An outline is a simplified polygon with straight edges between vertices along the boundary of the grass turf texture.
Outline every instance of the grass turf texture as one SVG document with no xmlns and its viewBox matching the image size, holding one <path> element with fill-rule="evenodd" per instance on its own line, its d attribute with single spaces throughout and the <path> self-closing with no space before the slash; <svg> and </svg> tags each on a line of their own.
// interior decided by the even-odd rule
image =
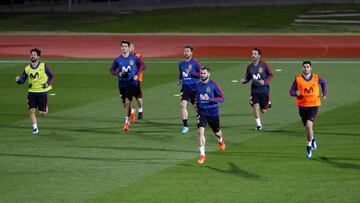
<svg viewBox="0 0 360 203">
<path fill-rule="evenodd" d="M 190 134 L 185 136 L 180 133 L 181 125 L 178 109 L 178 97 L 172 96 L 180 91 L 176 83 L 178 59 L 146 60 L 148 68 L 144 74 L 144 107 L 145 119 L 131 126 L 131 131 L 126 133 L 122 131 L 123 117 L 122 108 L 116 87 L 117 81 L 107 71 L 112 60 L 78 60 L 70 59 L 42 60 L 48 63 L 56 75 L 53 92 L 57 96 L 49 96 L 50 113 L 44 118 L 38 118 L 41 136 L 33 136 L 26 109 L 26 87 L 15 85 L 14 77 L 21 73 L 26 62 L 1 63 L 0 89 L 3 97 L 0 101 L 0 181 L 0 202 L 150 202 L 213 202 L 217 201 L 234 202 L 261 201 L 272 202 L 353 202 L 359 201 L 360 139 L 359 115 L 360 111 L 360 89 L 348 82 L 357 80 L 356 70 L 360 60 L 351 60 L 357 63 L 331 63 L 332 59 L 325 64 L 313 62 L 314 72 L 320 73 L 328 82 L 329 94 L 315 125 L 315 131 L 319 147 L 310 161 L 305 158 L 305 135 L 293 99 L 287 94 L 295 74 L 299 73 L 301 61 L 267 59 L 273 69 L 283 69 L 277 72 L 271 85 L 271 95 L 273 107 L 263 118 L 264 132 L 254 132 L 255 123 L 248 102 L 250 87 L 230 82 L 243 76 L 247 60 L 233 59 L 236 63 L 225 63 L 223 59 L 202 59 L 203 64 L 212 67 L 212 78 L 220 83 L 225 95 L 225 103 L 221 105 L 221 122 L 227 149 L 222 153 L 218 152 L 217 145 L 210 130 L 206 129 L 207 145 L 207 161 L 203 167 L 195 163 L 198 157 L 195 115 L 190 106 Z"/>
<path fill-rule="evenodd" d="M 297 16 L 301 14 L 307 14 L 312 10 L 333 10 L 341 13 L 350 10 L 354 12 L 360 12 L 360 4 L 329 4 L 327 5 L 306 5 L 284 6 L 254 6 L 234 7 L 212 8 L 193 8 L 173 9 L 139 12 L 131 14 L 95 14 L 91 13 L 87 14 L 41 13 L 32 13 L 0 14 L 0 31 L 46 31 L 85 32 L 129 33 L 231 33 L 252 32 L 259 33 L 270 32 L 275 33 L 290 32 L 294 33 L 323 32 L 327 33 L 332 32 L 360 32 L 359 26 L 353 25 L 332 25 L 304 27 L 291 26 Z M 357 20 L 357 16 L 345 18 L 348 20 Z"/>
</svg>

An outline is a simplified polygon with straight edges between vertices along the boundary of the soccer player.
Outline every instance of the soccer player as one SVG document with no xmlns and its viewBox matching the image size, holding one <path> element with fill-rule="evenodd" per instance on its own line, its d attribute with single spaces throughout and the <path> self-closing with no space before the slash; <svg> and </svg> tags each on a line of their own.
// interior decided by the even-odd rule
<svg viewBox="0 0 360 203">
<path fill-rule="evenodd" d="M 140 66 L 141 70 L 142 70 L 138 78 L 139 84 L 136 95 L 135 96 L 138 106 L 138 120 L 144 119 L 143 118 L 143 108 L 142 91 L 141 87 L 142 83 L 143 75 L 142 71 L 146 69 L 146 66 L 142 58 L 141 54 L 135 52 L 135 48 L 133 43 L 131 43 L 130 46 L 130 53 L 135 56 L 138 60 L 139 64 L 137 65 Z M 135 120 L 135 112 L 136 110 L 132 108 L 131 120 Z"/>
<path fill-rule="evenodd" d="M 272 69 L 270 67 L 265 61 L 260 60 L 262 52 L 259 48 L 254 48 L 251 53 L 252 53 L 251 58 L 252 62 L 248 65 L 245 76 L 241 81 L 242 84 L 245 84 L 252 80 L 251 89 L 250 104 L 253 109 L 253 114 L 255 118 L 256 126 L 255 130 L 262 130 L 262 125 L 260 115 L 260 111 L 263 113 L 267 112 L 268 108 L 269 108 L 271 103 L 269 99 L 269 84 L 273 77 Z"/>
<path fill-rule="evenodd" d="M 296 104 L 299 108 L 299 114 L 305 128 L 307 137 L 306 156 L 307 158 L 311 158 L 313 151 L 317 150 L 317 146 L 315 138 L 313 129 L 313 125 L 315 120 L 321 104 L 320 96 L 321 97 L 326 100 L 327 89 L 325 80 L 321 78 L 318 74 L 312 73 L 311 61 L 304 61 L 302 68 L 302 74 L 296 76 L 292 84 L 290 91 L 290 95 L 296 98 Z M 321 94 L 320 89 L 319 84 L 321 87 Z"/>
<path fill-rule="evenodd" d="M 47 101 L 48 101 L 47 95 L 49 94 L 47 92 L 52 89 L 51 85 L 54 79 L 54 75 L 50 69 L 45 63 L 41 63 L 40 60 L 41 50 L 37 48 L 30 49 L 30 57 L 31 63 L 27 66 L 25 68 L 21 76 L 16 76 L 15 81 L 19 84 L 23 84 L 28 79 L 28 105 L 29 115 L 32 125 L 32 134 L 39 134 L 39 130 L 35 113 L 37 108 L 41 116 L 45 116 L 48 111 Z"/>
<path fill-rule="evenodd" d="M 194 105 L 197 89 L 196 85 L 199 79 L 199 74 L 201 65 L 199 61 L 193 58 L 193 47 L 189 45 L 185 45 L 183 50 L 184 60 L 180 61 L 179 65 L 179 69 L 178 84 L 182 85 L 180 93 L 181 97 L 180 102 L 180 113 L 183 124 L 182 133 L 184 134 L 188 133 L 189 129 L 188 122 L 188 115 L 187 106 L 190 101 Z"/>
<path fill-rule="evenodd" d="M 196 104 L 198 115 L 198 128 L 199 148 L 200 156 L 198 162 L 199 164 L 203 164 L 206 160 L 205 151 L 205 128 L 208 123 L 214 134 L 217 139 L 220 150 L 223 151 L 225 150 L 225 144 L 222 136 L 222 132 L 220 128 L 220 121 L 219 116 L 218 103 L 224 102 L 224 97 L 223 93 L 218 84 L 214 81 L 210 80 L 210 69 L 207 67 L 202 67 L 200 71 L 200 82 L 197 83 L 197 87 Z"/>
<path fill-rule="evenodd" d="M 141 73 L 141 68 L 136 64 L 139 64 L 138 59 L 134 56 L 130 54 L 130 41 L 121 41 L 121 54 L 119 57 L 115 58 L 110 69 L 111 74 L 118 77 L 118 84 L 119 90 L 122 100 L 124 107 L 125 121 L 123 129 L 125 131 L 129 131 L 130 127 L 131 105 L 132 99 L 136 94 L 138 87 L 138 77 Z"/>
</svg>

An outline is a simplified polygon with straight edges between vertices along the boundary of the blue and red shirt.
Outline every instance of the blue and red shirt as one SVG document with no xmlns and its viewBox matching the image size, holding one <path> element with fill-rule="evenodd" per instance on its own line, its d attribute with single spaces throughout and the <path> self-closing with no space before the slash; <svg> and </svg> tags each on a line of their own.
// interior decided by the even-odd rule
<svg viewBox="0 0 360 203">
<path fill-rule="evenodd" d="M 247 67 L 245 78 L 245 83 L 247 83 L 251 80 L 252 82 L 251 87 L 251 91 L 259 92 L 268 91 L 269 91 L 269 84 L 273 77 L 273 73 L 271 68 L 270 67 L 267 63 L 263 61 L 259 61 L 259 62 L 256 66 L 254 63 L 250 63 Z M 262 80 L 266 81 L 264 85 L 260 85 L 258 81 Z"/>
<path fill-rule="evenodd" d="M 199 115 L 210 116 L 217 116 L 219 115 L 218 110 L 218 103 L 220 103 L 224 102 L 224 95 L 221 89 L 217 83 L 214 81 L 210 80 L 206 83 L 198 82 L 197 85 L 197 92 L 196 101 Z M 206 98 L 207 97 L 210 99 L 206 100 Z"/>
<path fill-rule="evenodd" d="M 126 58 L 121 55 L 120 57 L 115 58 L 110 69 L 111 74 L 113 75 L 117 75 L 119 81 L 119 85 L 120 87 L 124 87 L 130 84 L 132 85 L 136 85 L 138 84 L 138 80 L 132 80 L 135 75 L 139 76 L 142 70 L 142 66 L 136 56 L 132 55 L 130 55 Z M 126 73 L 122 76 L 119 75 L 120 71 Z"/>
<path fill-rule="evenodd" d="M 196 91 L 196 85 L 199 79 L 200 73 L 200 68 L 202 67 L 201 63 L 197 60 L 192 58 L 192 59 L 188 61 L 184 60 L 179 63 L 179 73 L 178 80 L 181 80 L 182 82 L 182 88 L 185 89 L 189 89 L 192 91 Z"/>
</svg>

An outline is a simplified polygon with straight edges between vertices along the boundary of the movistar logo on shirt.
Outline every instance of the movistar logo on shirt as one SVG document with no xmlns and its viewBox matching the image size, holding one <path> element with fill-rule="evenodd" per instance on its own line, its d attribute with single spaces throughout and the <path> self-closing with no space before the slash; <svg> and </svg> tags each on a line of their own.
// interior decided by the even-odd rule
<svg viewBox="0 0 360 203">
<path fill-rule="evenodd" d="M 253 74 L 253 80 L 258 80 L 262 77 L 261 76 L 258 72 L 257 74 Z"/>
<path fill-rule="evenodd" d="M 33 79 L 39 78 L 39 74 L 37 71 L 35 74 L 31 73 L 29 75 L 30 78 Z"/>
<path fill-rule="evenodd" d="M 131 66 L 126 66 L 128 67 L 123 66 L 122 68 L 122 72 L 130 72 L 131 70 Z"/>
<path fill-rule="evenodd" d="M 209 97 L 207 93 L 203 94 L 200 94 L 200 100 L 209 100 Z"/>
</svg>

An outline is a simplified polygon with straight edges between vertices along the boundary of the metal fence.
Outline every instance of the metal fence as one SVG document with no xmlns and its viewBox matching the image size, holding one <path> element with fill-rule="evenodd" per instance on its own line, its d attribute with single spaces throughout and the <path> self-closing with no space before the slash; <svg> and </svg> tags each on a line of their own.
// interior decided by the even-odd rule
<svg viewBox="0 0 360 203">
<path fill-rule="evenodd" d="M 0 12 L 67 12 L 71 13 L 82 12 L 126 12 L 150 10 L 172 8 L 199 7 L 214 7 L 237 6 L 262 5 L 284 5 L 307 4 L 356 4 L 360 3 L 360 0 L 2 0 L 0 3 Z"/>
</svg>

